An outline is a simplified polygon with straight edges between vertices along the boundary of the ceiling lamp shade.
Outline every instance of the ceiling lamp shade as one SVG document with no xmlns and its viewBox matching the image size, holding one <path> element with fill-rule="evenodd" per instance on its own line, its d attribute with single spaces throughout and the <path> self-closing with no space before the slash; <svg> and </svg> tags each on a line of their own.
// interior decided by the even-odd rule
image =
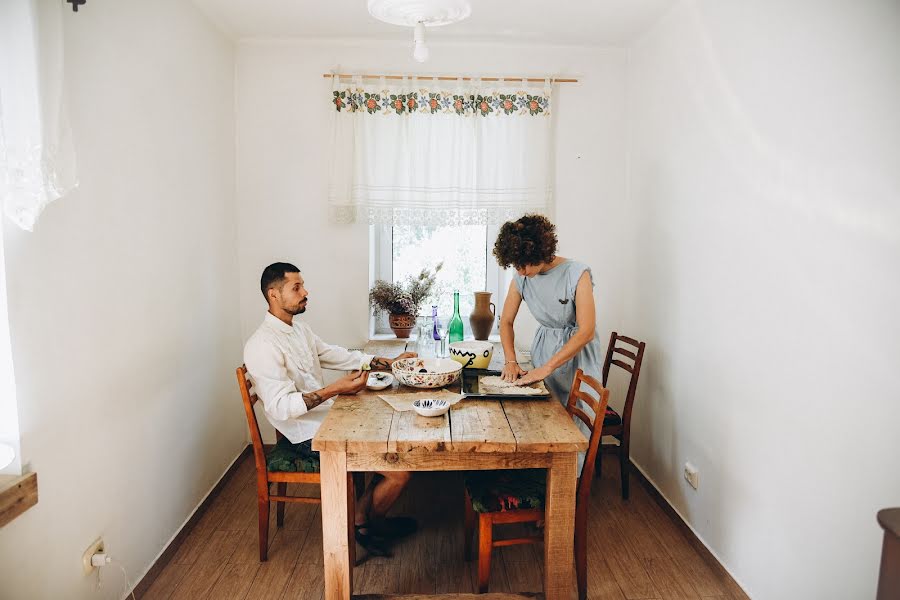
<svg viewBox="0 0 900 600">
<path fill-rule="evenodd" d="M 460 21 L 471 15 L 471 6 L 468 0 L 368 0 L 368 8 L 370 15 L 379 20 L 390 24 L 410 27 L 414 28 L 414 41 L 413 58 L 419 62 L 425 62 L 428 58 L 429 52 L 425 42 L 425 27 L 433 27 L 446 25 Z"/>
</svg>

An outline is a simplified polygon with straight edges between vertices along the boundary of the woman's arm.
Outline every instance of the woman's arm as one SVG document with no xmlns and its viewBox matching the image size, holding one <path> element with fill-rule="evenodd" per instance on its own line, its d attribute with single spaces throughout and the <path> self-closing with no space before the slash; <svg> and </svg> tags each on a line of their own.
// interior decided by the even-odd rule
<svg viewBox="0 0 900 600">
<path fill-rule="evenodd" d="M 558 368 L 571 359 L 595 337 L 595 323 L 596 311 L 591 281 L 590 273 L 585 270 L 580 277 L 576 289 L 575 297 L 577 330 L 558 352 L 552 356 L 546 364 L 530 371 L 516 382 L 523 385 L 536 382 L 545 378 Z"/>
<path fill-rule="evenodd" d="M 501 314 L 500 323 L 500 333 L 501 343 L 504 353 L 504 364 L 501 377 L 507 381 L 513 382 L 524 372 L 519 366 L 515 359 L 516 355 L 514 341 L 515 336 L 514 329 L 514 322 L 522 301 L 522 297 L 514 281 L 511 281 Z"/>
</svg>

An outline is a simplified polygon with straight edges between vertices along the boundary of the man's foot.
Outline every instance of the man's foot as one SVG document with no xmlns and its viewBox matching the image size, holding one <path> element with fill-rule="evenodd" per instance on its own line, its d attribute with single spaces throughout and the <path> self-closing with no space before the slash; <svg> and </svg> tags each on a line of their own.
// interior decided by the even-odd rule
<svg viewBox="0 0 900 600">
<path fill-rule="evenodd" d="M 358 544 L 367 551 L 367 556 L 389 557 L 393 556 L 387 542 L 382 535 L 376 533 L 369 524 L 355 525 L 355 539 Z"/>
<path fill-rule="evenodd" d="M 388 517 L 373 522 L 372 530 L 378 535 L 386 538 L 397 539 L 405 537 L 413 533 L 417 530 L 417 523 L 414 518 L 404 517 Z"/>
</svg>

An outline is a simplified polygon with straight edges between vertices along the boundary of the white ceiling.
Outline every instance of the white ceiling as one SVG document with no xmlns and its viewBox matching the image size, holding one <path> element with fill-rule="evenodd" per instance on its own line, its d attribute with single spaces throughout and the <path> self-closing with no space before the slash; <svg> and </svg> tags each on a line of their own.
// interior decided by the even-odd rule
<svg viewBox="0 0 900 600">
<path fill-rule="evenodd" d="M 472 14 L 466 21 L 448 26 L 428 29 L 428 41 L 474 41 L 563 45 L 616 46 L 626 45 L 662 15 L 677 0 L 471 0 Z M 410 29 L 381 23 L 368 15 L 366 0 L 193 0 L 203 13 L 234 39 L 259 38 L 324 38 L 398 40 L 406 41 L 411 38 Z"/>
</svg>

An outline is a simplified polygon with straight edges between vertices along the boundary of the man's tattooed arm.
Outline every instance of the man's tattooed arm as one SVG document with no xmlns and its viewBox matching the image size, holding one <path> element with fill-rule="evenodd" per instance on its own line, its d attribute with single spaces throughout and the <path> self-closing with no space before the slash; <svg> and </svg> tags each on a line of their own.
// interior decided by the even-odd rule
<svg viewBox="0 0 900 600">
<path fill-rule="evenodd" d="M 303 399 L 308 410 L 312 409 L 324 402 L 327 398 L 320 394 L 320 391 L 316 391 L 302 394 Z"/>
<path fill-rule="evenodd" d="M 371 369 L 376 370 L 390 370 L 392 361 L 386 358 L 380 357 L 374 357 L 370 363 Z"/>
</svg>

